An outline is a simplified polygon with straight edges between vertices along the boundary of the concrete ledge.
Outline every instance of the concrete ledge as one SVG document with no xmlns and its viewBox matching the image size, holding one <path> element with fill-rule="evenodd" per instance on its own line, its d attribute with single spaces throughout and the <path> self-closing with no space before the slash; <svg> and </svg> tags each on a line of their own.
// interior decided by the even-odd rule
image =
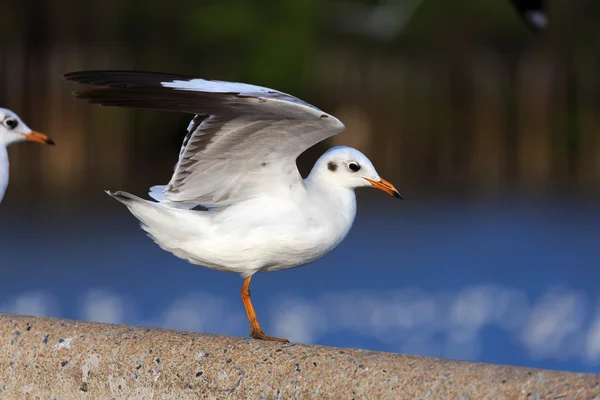
<svg viewBox="0 0 600 400">
<path fill-rule="evenodd" d="M 489 399 L 600 399 L 600 376 L 454 361 L 367 351 L 307 345 L 280 344 L 241 338 L 55 319 L 0 314 L 0 399 L 177 399 L 222 398 L 307 399 Z"/>
</svg>

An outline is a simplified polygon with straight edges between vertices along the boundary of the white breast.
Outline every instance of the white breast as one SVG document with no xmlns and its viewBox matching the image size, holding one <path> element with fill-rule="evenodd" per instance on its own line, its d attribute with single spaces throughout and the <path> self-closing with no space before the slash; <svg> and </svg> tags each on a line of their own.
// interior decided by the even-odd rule
<svg viewBox="0 0 600 400">
<path fill-rule="evenodd" d="M 0 202 L 2 202 L 9 180 L 9 166 L 8 153 L 6 147 L 0 144 Z"/>
<path fill-rule="evenodd" d="M 322 257 L 337 246 L 347 234 L 354 220 L 356 209 L 354 191 L 337 187 L 338 193 L 323 193 L 319 190 L 315 191 L 306 191 L 304 196 L 285 198 L 272 198 L 264 197 L 240 203 L 214 215 L 212 226 L 213 232 L 199 236 L 179 245 L 177 251 L 169 250 L 192 263 L 223 271 L 236 272 L 246 276 L 254 273 L 292 268 L 308 264 Z"/>
</svg>

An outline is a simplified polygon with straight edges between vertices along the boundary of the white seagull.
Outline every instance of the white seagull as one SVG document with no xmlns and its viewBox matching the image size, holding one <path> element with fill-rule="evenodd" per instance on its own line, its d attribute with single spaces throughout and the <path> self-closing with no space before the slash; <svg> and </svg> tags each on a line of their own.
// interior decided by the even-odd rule
<svg viewBox="0 0 600 400">
<path fill-rule="evenodd" d="M 14 143 L 26 141 L 35 142 L 45 144 L 54 145 L 53 141 L 45 135 L 31 130 L 15 113 L 7 109 L 0 108 L 0 203 L 1 203 L 9 181 L 9 163 L 7 147 Z"/>
<path fill-rule="evenodd" d="M 254 273 L 273 271 L 303 266 L 320 258 L 337 246 L 347 234 L 355 218 L 356 204 L 354 188 L 372 186 L 398 198 L 402 198 L 394 186 L 380 177 L 369 159 L 359 151 L 348 147 L 334 147 L 321 156 L 306 179 L 302 179 L 296 165 L 296 158 L 310 147 L 343 130 L 344 126 L 338 119 L 292 96 L 275 90 L 247 84 L 207 80 L 178 75 L 129 71 L 83 71 L 66 74 L 65 79 L 93 86 L 74 93 L 74 97 L 101 105 L 155 109 L 195 114 L 188 128 L 172 178 L 167 185 L 151 187 L 149 195 L 158 202 L 145 200 L 125 192 L 108 193 L 125 205 L 140 222 L 141 226 L 161 248 L 191 263 L 213 269 L 241 274 L 244 279 L 241 295 L 250 325 L 250 337 L 258 339 L 287 342 L 264 333 L 259 323 L 250 298 L 250 282 Z"/>
</svg>

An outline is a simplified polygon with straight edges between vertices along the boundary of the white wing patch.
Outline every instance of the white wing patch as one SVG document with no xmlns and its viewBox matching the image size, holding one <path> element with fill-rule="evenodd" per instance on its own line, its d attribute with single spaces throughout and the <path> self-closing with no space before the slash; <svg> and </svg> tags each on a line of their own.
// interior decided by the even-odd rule
<svg viewBox="0 0 600 400">
<path fill-rule="evenodd" d="M 185 80 L 177 80 L 166 82 L 161 82 L 161 86 L 181 90 L 196 91 L 214 93 L 234 93 L 242 96 L 247 95 L 256 95 L 262 93 L 277 93 L 284 94 L 284 93 L 258 86 L 249 84 L 220 81 L 211 81 L 197 78 L 199 79 Z"/>
</svg>

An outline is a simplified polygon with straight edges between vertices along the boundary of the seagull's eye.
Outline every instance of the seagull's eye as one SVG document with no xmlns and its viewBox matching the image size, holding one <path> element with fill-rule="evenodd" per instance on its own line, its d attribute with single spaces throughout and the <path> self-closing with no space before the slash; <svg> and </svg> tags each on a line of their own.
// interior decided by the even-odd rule
<svg viewBox="0 0 600 400">
<path fill-rule="evenodd" d="M 6 118 L 8 119 L 4 120 L 4 124 L 7 128 L 12 130 L 13 129 L 17 127 L 18 123 L 19 122 L 15 119 L 11 118 Z"/>
<path fill-rule="evenodd" d="M 359 164 L 353 162 L 348 165 L 348 166 L 351 171 L 355 172 L 359 171 L 361 167 L 360 166 Z"/>
</svg>

